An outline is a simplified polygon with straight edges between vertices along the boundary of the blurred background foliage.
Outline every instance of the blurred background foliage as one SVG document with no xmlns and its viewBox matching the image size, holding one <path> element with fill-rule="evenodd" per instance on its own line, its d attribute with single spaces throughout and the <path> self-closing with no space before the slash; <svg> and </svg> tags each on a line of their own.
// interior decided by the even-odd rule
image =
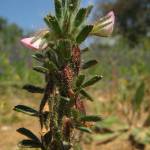
<svg viewBox="0 0 150 150">
<path fill-rule="evenodd" d="M 149 105 L 150 87 L 150 13 L 150 2 L 147 0 L 132 0 L 128 1 L 120 0 L 108 0 L 101 3 L 97 0 L 96 7 L 93 12 L 92 20 L 96 20 L 99 16 L 104 14 L 111 10 L 114 10 L 116 17 L 116 21 L 115 30 L 113 36 L 109 38 L 95 38 L 89 39 L 90 47 L 91 50 L 83 55 L 83 60 L 88 60 L 94 57 L 100 62 L 93 68 L 85 71 L 89 76 L 96 73 L 104 76 L 103 80 L 91 89 L 87 89 L 94 92 L 93 93 L 96 100 L 93 106 L 89 105 L 89 111 L 94 111 L 98 114 L 110 115 L 121 116 L 120 110 L 124 105 L 128 105 L 127 98 L 130 102 L 141 82 L 145 82 L 145 94 L 143 98 L 145 102 L 144 107 L 147 112 L 150 112 L 149 108 L 145 107 Z M 24 83 L 33 83 L 39 85 L 43 85 L 43 81 L 41 76 L 32 70 L 32 66 L 36 62 L 32 62 L 32 58 L 31 56 L 33 52 L 23 47 L 20 43 L 20 38 L 31 34 L 26 32 L 17 25 L 8 23 L 5 18 L 0 17 L 0 92 L 1 96 L 0 107 L 0 126 L 3 124 L 11 124 L 22 120 L 21 117 L 12 112 L 11 110 L 16 103 L 30 103 L 29 100 L 33 97 L 20 89 Z M 32 101 L 34 107 L 37 102 Z M 17 100 L 12 102 L 12 98 L 15 100 L 17 96 Z M 32 99 L 36 99 L 36 97 Z"/>
</svg>

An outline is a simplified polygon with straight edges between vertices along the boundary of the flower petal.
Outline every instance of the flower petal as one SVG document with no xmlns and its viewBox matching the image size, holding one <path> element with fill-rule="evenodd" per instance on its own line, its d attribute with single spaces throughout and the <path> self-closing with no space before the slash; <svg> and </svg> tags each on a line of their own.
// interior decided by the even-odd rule
<svg viewBox="0 0 150 150">
<path fill-rule="evenodd" d="M 21 41 L 21 42 L 25 47 L 35 50 L 43 50 L 47 48 L 47 44 L 45 40 L 46 39 L 41 38 L 37 38 L 37 40 L 35 36 L 32 37 L 27 38 L 23 38 Z"/>
<path fill-rule="evenodd" d="M 95 23 L 92 31 L 90 34 L 93 35 L 104 37 L 110 36 L 112 34 L 115 21 L 115 16 L 113 11 L 110 12 L 105 16 L 100 19 L 100 20 Z"/>
</svg>

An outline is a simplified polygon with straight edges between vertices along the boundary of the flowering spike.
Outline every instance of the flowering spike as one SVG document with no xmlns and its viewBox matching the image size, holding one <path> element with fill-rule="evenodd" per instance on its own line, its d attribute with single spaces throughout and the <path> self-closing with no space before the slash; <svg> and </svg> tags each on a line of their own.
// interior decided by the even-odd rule
<svg viewBox="0 0 150 150">
<path fill-rule="evenodd" d="M 108 13 L 108 14 L 93 25 L 87 23 L 87 19 L 92 9 L 92 6 L 88 6 L 87 8 L 79 8 L 81 0 L 54 0 L 55 8 L 55 15 L 47 15 L 44 20 L 48 27 L 34 35 L 34 36 L 22 39 L 21 42 L 23 45 L 36 51 L 45 50 L 44 52 L 39 52 L 32 56 L 41 64 L 32 68 L 34 70 L 43 74 L 46 84 L 44 88 L 41 88 L 30 84 L 23 87 L 28 91 L 34 93 L 39 93 L 43 94 L 38 111 L 35 110 L 30 107 L 22 105 L 19 105 L 14 108 L 14 110 L 22 112 L 31 116 L 35 116 L 39 118 L 40 125 L 41 131 L 40 130 L 41 136 L 40 142 L 36 143 L 30 140 L 30 136 L 28 136 L 29 140 L 25 140 L 20 144 L 30 146 L 37 146 L 41 148 L 41 150 L 60 150 L 64 149 L 68 150 L 73 149 L 74 145 L 72 143 L 76 145 L 77 143 L 73 141 L 78 141 L 80 137 L 76 138 L 75 129 L 79 129 L 81 131 L 91 133 L 92 131 L 87 125 L 88 122 L 92 121 L 98 121 L 101 119 L 96 116 L 86 115 L 86 110 L 84 105 L 84 101 L 85 98 L 93 101 L 92 97 L 87 93 L 85 88 L 94 84 L 103 78 L 100 76 L 95 76 L 88 80 L 86 80 L 86 76 L 80 74 L 81 68 L 86 69 L 98 63 L 96 60 L 89 61 L 82 66 L 81 65 L 82 54 L 89 49 L 80 50 L 80 44 L 86 40 L 89 35 L 105 36 L 109 36 L 112 32 L 115 18 L 113 12 Z"/>
<path fill-rule="evenodd" d="M 115 21 L 115 16 L 113 11 L 110 12 L 105 16 L 100 19 L 100 20 L 95 23 L 93 29 L 90 34 L 90 35 L 94 35 L 104 37 L 110 36 L 112 34 Z"/>
</svg>

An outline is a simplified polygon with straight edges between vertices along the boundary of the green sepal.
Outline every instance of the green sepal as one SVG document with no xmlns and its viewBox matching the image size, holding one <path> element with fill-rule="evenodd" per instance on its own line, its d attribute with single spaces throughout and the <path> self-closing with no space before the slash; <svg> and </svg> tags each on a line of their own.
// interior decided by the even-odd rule
<svg viewBox="0 0 150 150">
<path fill-rule="evenodd" d="M 56 34 L 57 35 L 60 37 L 62 34 L 62 32 L 58 22 L 55 16 L 47 15 L 44 19 L 44 20 L 50 29 L 54 31 Z"/>
<path fill-rule="evenodd" d="M 83 22 L 86 16 L 87 9 L 85 8 L 81 8 L 78 12 L 75 18 L 74 25 L 76 28 L 80 26 Z"/>
<path fill-rule="evenodd" d="M 86 75 L 79 75 L 77 78 L 76 83 L 76 87 L 79 88 L 82 84 L 84 82 L 85 76 Z"/>
<path fill-rule="evenodd" d="M 92 97 L 83 89 L 81 89 L 80 92 L 80 94 L 86 98 L 91 101 L 94 101 Z"/>
<path fill-rule="evenodd" d="M 44 88 L 43 88 L 29 84 L 27 84 L 23 86 L 23 89 L 29 91 L 27 92 L 36 93 L 44 93 Z"/>
<path fill-rule="evenodd" d="M 80 117 L 80 119 L 81 121 L 94 122 L 102 121 L 102 118 L 99 116 L 94 115 L 90 115 L 88 116 L 84 116 Z"/>
<path fill-rule="evenodd" d="M 88 25 L 84 27 L 80 32 L 76 38 L 76 42 L 79 44 L 81 44 L 87 37 L 92 30 L 93 29 L 93 25 Z"/>
<path fill-rule="evenodd" d="M 98 63 L 97 60 L 91 60 L 82 65 L 82 69 L 87 69 L 97 64 Z"/>
<path fill-rule="evenodd" d="M 18 132 L 23 135 L 27 137 L 32 140 L 37 142 L 40 143 L 40 142 L 39 138 L 35 135 L 29 130 L 25 128 L 21 128 L 17 129 L 17 131 Z"/>
<path fill-rule="evenodd" d="M 41 148 L 42 146 L 42 144 L 38 142 L 30 140 L 22 140 L 22 141 L 18 143 L 18 146 L 22 148 Z"/>
<path fill-rule="evenodd" d="M 47 73 L 48 71 L 48 69 L 44 67 L 40 66 L 37 66 L 33 67 L 33 69 L 34 70 L 41 73 Z"/>
<path fill-rule="evenodd" d="M 102 76 L 97 75 L 95 76 L 86 82 L 84 83 L 82 87 L 84 88 L 90 86 L 94 84 L 102 79 Z"/>
<path fill-rule="evenodd" d="M 15 110 L 15 111 L 23 113 L 30 116 L 34 116 L 38 117 L 39 116 L 39 112 L 32 108 L 24 105 L 18 105 L 14 107 L 13 110 Z"/>
<path fill-rule="evenodd" d="M 90 133 L 92 133 L 92 130 L 86 127 L 79 126 L 81 127 L 77 127 L 77 129 L 83 132 Z"/>
<path fill-rule="evenodd" d="M 62 5 L 61 0 L 54 0 L 55 6 L 55 13 L 58 20 L 62 17 Z"/>
</svg>

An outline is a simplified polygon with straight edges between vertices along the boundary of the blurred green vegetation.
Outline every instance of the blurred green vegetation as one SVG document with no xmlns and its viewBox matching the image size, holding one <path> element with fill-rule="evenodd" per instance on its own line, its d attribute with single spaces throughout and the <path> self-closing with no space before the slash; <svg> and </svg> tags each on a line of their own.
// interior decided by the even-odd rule
<svg viewBox="0 0 150 150">
<path fill-rule="evenodd" d="M 32 52 L 24 48 L 20 45 L 20 40 L 22 36 L 23 38 L 23 33 L 22 29 L 15 24 L 9 24 L 5 19 L 1 18 L 0 19 L 0 54 L 1 52 L 0 59 L 0 86 L 17 86 L 22 84 L 23 83 L 29 82 L 38 83 L 42 82 L 42 80 L 40 76 L 30 69 L 28 68 L 32 68 L 32 61 L 31 56 Z"/>
</svg>

